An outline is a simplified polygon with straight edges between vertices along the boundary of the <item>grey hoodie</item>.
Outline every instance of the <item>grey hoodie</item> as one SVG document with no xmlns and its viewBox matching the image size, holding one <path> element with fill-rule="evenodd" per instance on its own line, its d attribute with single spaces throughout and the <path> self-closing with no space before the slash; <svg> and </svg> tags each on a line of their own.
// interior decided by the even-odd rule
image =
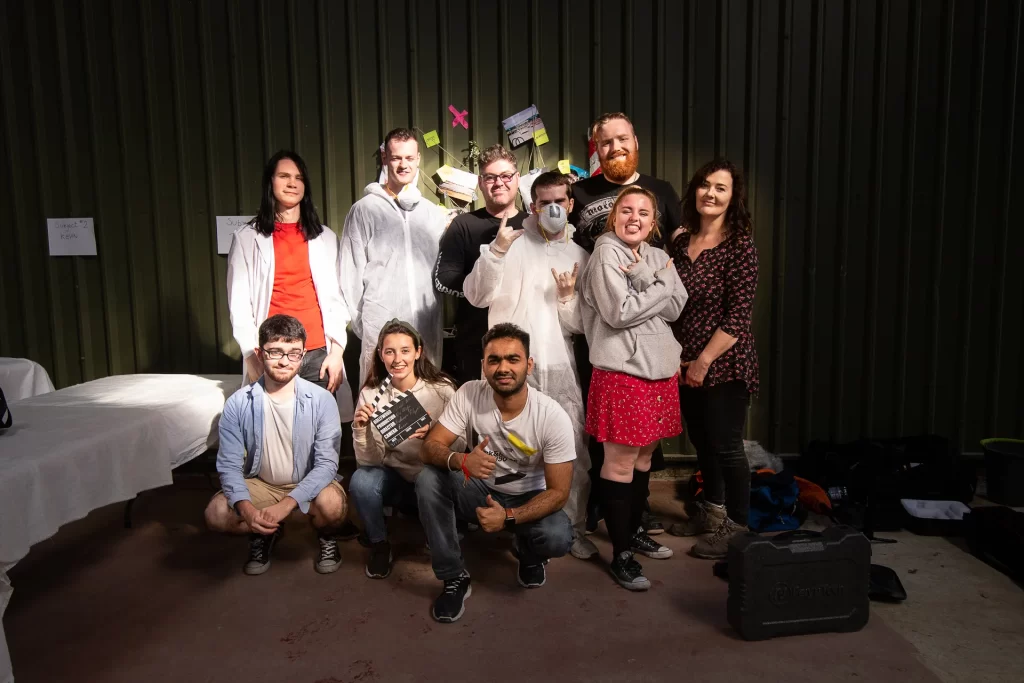
<svg viewBox="0 0 1024 683">
<path fill-rule="evenodd" d="M 605 370 L 619 372 L 650 380 L 669 379 L 679 370 L 681 348 L 669 327 L 680 315 L 687 299 L 687 293 L 674 267 L 665 267 L 670 257 L 662 250 L 642 242 L 639 248 L 641 259 L 626 275 L 619 266 L 629 266 L 635 262 L 631 249 L 612 232 L 607 232 L 597 239 L 593 253 L 581 275 L 578 286 L 584 304 L 582 308 L 584 327 L 590 350 L 590 360 L 593 366 Z"/>
</svg>

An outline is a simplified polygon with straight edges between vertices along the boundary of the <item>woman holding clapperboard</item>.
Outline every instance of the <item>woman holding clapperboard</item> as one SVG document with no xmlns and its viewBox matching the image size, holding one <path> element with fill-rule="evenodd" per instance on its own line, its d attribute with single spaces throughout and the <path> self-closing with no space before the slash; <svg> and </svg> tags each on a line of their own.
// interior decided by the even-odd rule
<svg viewBox="0 0 1024 683">
<path fill-rule="evenodd" d="M 423 466 L 419 453 L 423 439 L 456 391 L 455 381 L 435 367 L 423 352 L 423 341 L 420 335 L 410 324 L 394 319 L 384 325 L 379 335 L 374 360 L 358 397 L 353 424 L 353 442 L 358 468 L 350 480 L 349 493 L 353 504 L 363 522 L 371 550 L 365 571 L 369 578 L 384 579 L 390 574 L 392 557 L 384 515 L 384 507 L 415 499 L 414 480 Z M 386 412 L 388 405 L 408 394 L 415 398 L 428 415 L 429 421 L 400 443 L 391 447 L 372 421 L 375 413 Z M 464 444 L 455 444 L 453 450 L 463 449 Z"/>
</svg>

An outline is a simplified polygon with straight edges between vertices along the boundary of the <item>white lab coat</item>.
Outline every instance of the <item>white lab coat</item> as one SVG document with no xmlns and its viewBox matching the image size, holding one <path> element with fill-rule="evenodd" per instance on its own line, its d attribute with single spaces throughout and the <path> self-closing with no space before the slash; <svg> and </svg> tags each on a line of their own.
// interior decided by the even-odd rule
<svg viewBox="0 0 1024 683">
<path fill-rule="evenodd" d="M 559 403 L 569 415 L 575 430 L 577 459 L 574 463 L 573 485 L 565 510 L 577 531 L 582 534 L 589 491 L 590 460 L 585 429 L 583 397 L 577 372 L 571 335 L 584 333 L 578 295 L 566 302 L 559 302 L 556 282 L 551 273 L 552 267 L 557 273 L 570 272 L 576 263 L 582 273 L 590 254 L 572 241 L 573 225 L 567 225 L 566 232 L 559 241 L 549 241 L 539 227 L 537 214 L 533 214 L 524 221 L 525 233 L 512 244 L 504 257 L 495 256 L 488 245 L 481 246 L 481 254 L 464 283 L 464 295 L 472 305 L 488 309 L 488 327 L 510 321 L 530 333 L 530 354 L 534 361 L 534 370 L 527 382 Z"/>
<path fill-rule="evenodd" d="M 445 228 L 445 215 L 430 201 L 422 198 L 411 211 L 403 210 L 379 183 L 371 183 L 364 189 L 365 195 L 352 206 L 345 221 L 338 257 L 338 270 L 341 282 L 341 290 L 355 334 L 361 339 L 360 386 L 365 379 L 372 362 L 380 331 L 389 320 L 397 318 L 413 325 L 421 335 L 428 358 L 440 367 L 442 347 L 442 302 L 433 285 L 433 269 L 437 258 L 440 238 Z"/>
<path fill-rule="evenodd" d="M 244 361 L 258 345 L 258 328 L 268 316 L 275 272 L 275 257 L 273 237 L 260 234 L 252 225 L 245 225 L 234 232 L 228 254 L 227 282 L 228 304 L 233 336 L 241 349 L 243 357 L 243 381 L 245 372 Z M 336 342 L 343 348 L 347 339 L 348 311 L 341 294 L 336 267 L 338 248 L 337 235 L 324 225 L 323 233 L 308 242 L 310 269 L 321 312 L 328 353 Z M 340 413 L 343 421 L 351 421 L 353 406 L 351 389 L 343 384 L 337 392 Z"/>
</svg>

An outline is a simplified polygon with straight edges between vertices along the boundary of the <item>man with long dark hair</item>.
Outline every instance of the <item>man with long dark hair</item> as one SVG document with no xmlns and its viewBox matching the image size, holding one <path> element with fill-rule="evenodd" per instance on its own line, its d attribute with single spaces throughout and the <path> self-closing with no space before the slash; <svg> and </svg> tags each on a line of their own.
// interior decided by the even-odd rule
<svg viewBox="0 0 1024 683">
<path fill-rule="evenodd" d="M 353 204 L 346 218 L 340 247 L 338 268 L 342 294 L 353 322 L 353 331 L 362 341 L 359 384 L 363 383 L 373 362 L 379 332 L 387 321 L 397 318 L 409 321 L 422 335 L 427 356 L 435 364 L 441 364 L 442 316 L 440 296 L 431 285 L 433 267 L 438 253 L 438 244 L 445 227 L 445 216 L 436 205 L 422 197 L 417 185 L 420 156 L 416 134 L 409 129 L 399 128 L 388 132 L 383 146 L 382 159 L 387 175 L 386 183 L 373 182 L 366 186 L 363 197 Z"/>
<path fill-rule="evenodd" d="M 336 235 L 321 224 L 313 202 L 312 187 L 305 162 L 296 152 L 284 150 L 271 157 L 263 170 L 260 210 L 253 221 L 234 232 L 228 256 L 227 286 L 229 310 L 233 335 L 243 354 L 247 381 L 255 381 L 263 374 L 263 366 L 257 355 L 257 331 L 264 320 L 275 314 L 286 314 L 299 319 L 306 331 L 306 350 L 298 376 L 332 392 L 342 383 L 344 350 L 348 315 L 340 291 L 336 269 L 338 242 Z"/>
</svg>

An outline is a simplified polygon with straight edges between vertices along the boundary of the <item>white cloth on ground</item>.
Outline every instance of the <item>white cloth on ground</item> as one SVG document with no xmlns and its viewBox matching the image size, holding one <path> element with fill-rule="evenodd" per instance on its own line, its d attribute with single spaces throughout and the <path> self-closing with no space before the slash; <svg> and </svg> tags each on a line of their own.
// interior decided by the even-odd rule
<svg viewBox="0 0 1024 683">
<path fill-rule="evenodd" d="M 445 228 L 445 217 L 432 202 L 421 199 L 411 211 L 403 210 L 379 183 L 371 183 L 364 189 L 365 195 L 352 206 L 345 220 L 337 266 L 342 294 L 352 321 L 352 329 L 361 340 L 360 377 L 351 384 L 359 387 L 364 382 L 377 344 L 379 332 L 390 319 L 397 318 L 413 325 L 422 336 L 428 357 L 436 366 L 441 364 L 442 324 L 442 302 L 433 285 L 433 269 L 438 254 L 439 242 Z"/>
</svg>

